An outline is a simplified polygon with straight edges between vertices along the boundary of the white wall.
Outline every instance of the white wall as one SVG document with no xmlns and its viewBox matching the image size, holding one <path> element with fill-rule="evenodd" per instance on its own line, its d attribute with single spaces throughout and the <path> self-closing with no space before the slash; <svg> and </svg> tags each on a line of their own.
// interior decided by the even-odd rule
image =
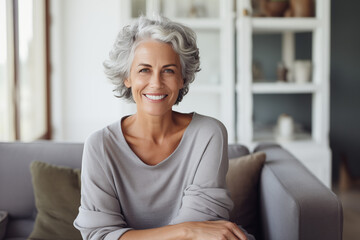
<svg viewBox="0 0 360 240">
<path fill-rule="evenodd" d="M 109 83 L 103 71 L 102 63 L 107 57 L 117 34 L 120 29 L 120 5 L 118 0 L 56 0 L 51 2 L 50 12 L 52 17 L 51 30 L 52 94 L 53 139 L 59 141 L 70 141 L 83 142 L 90 133 L 107 125 L 117 120 L 122 116 L 130 112 L 128 103 L 114 97 L 112 90 L 113 86 Z"/>
</svg>

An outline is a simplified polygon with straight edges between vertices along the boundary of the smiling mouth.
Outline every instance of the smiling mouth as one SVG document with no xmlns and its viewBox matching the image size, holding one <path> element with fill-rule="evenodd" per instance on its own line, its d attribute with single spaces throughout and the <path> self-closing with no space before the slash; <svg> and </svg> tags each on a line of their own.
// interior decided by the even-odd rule
<svg viewBox="0 0 360 240">
<path fill-rule="evenodd" d="M 151 100 L 156 101 L 161 100 L 168 96 L 168 95 L 165 94 L 161 95 L 156 95 L 144 94 L 145 97 Z"/>
</svg>

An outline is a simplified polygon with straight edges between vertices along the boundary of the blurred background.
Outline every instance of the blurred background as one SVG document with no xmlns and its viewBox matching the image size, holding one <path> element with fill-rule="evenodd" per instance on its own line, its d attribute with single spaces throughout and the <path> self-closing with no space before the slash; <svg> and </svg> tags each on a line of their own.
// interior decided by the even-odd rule
<svg viewBox="0 0 360 240">
<path fill-rule="evenodd" d="M 278 142 L 289 148 L 321 180 L 341 196 L 344 205 L 349 206 L 349 211 L 345 213 L 345 230 L 344 239 L 352 239 L 360 222 L 359 190 L 360 180 L 360 126 L 360 66 L 360 32 L 358 28 L 360 1 L 348 1 L 322 0 L 310 1 L 310 15 L 297 17 L 286 11 L 293 1 L 282 0 L 275 9 L 265 5 L 267 0 L 189 0 L 183 1 L 155 0 L 0 0 L 0 141 L 28 141 L 45 140 L 83 142 L 90 133 L 118 120 L 121 116 L 134 113 L 135 106 L 113 96 L 113 87 L 105 77 L 102 64 L 106 59 L 120 29 L 141 14 L 148 15 L 158 12 L 194 28 L 198 36 L 202 68 L 184 101 L 175 109 L 187 112 L 194 111 L 215 117 L 223 121 L 229 131 L 229 142 L 239 142 L 250 146 L 262 141 Z M 291 120 L 293 136 L 279 136 L 279 121 L 285 117 Z M 310 65 L 311 73 L 309 79 L 302 80 L 296 76 L 295 67 L 306 62 Z M 346 230 L 354 225 L 352 232 Z M 302 85 L 296 81 L 306 81 Z"/>
</svg>

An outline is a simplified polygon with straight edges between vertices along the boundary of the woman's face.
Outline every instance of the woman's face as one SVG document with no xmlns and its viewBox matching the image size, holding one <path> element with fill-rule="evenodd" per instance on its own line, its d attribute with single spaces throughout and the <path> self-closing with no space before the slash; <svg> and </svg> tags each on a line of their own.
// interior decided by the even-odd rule
<svg viewBox="0 0 360 240">
<path fill-rule="evenodd" d="M 129 78 L 124 81 L 127 88 L 131 87 L 133 98 L 137 105 L 137 110 L 152 115 L 160 116 L 172 110 L 172 107 L 177 99 L 179 91 L 183 86 L 183 81 L 181 71 L 180 59 L 178 55 L 169 44 L 151 40 L 139 44 L 135 51 L 134 58 L 131 67 Z"/>
</svg>

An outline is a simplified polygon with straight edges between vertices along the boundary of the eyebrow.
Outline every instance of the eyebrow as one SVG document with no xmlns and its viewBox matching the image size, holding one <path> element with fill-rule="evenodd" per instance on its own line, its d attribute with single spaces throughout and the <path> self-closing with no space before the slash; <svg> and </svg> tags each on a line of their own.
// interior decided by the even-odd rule
<svg viewBox="0 0 360 240">
<path fill-rule="evenodd" d="M 176 67 L 178 66 L 175 64 L 168 64 L 163 66 L 164 68 L 173 66 Z"/>
<path fill-rule="evenodd" d="M 139 63 L 141 64 L 138 64 L 138 66 L 153 67 L 149 64 L 143 63 Z M 174 66 L 175 67 L 179 67 L 175 64 L 166 64 L 168 65 L 164 65 L 163 68 Z"/>
<path fill-rule="evenodd" d="M 139 64 L 137 65 L 140 66 L 152 67 L 150 64 L 141 63 Z"/>
</svg>

